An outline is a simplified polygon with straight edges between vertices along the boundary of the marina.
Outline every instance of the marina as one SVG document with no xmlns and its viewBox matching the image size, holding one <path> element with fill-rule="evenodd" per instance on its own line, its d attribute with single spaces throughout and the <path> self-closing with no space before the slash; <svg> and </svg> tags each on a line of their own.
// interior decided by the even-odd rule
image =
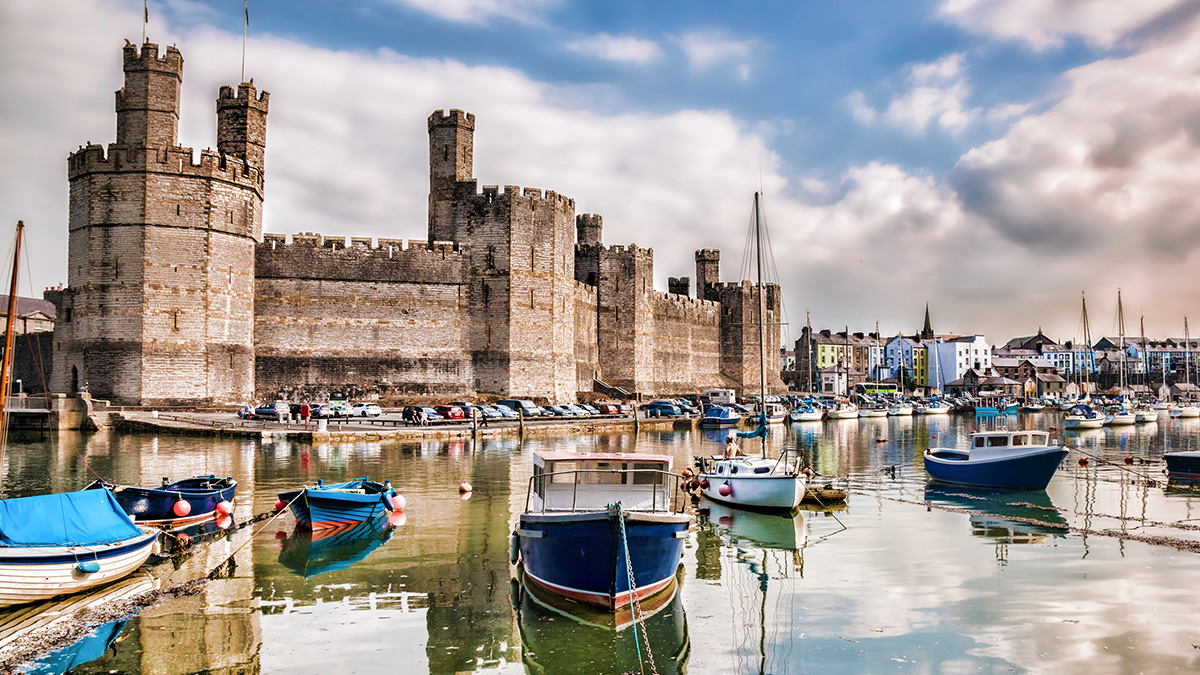
<svg viewBox="0 0 1200 675">
<path fill-rule="evenodd" d="M 300 484 L 387 475 L 407 503 L 404 511 L 325 538 L 298 528 L 289 512 L 209 539 L 197 535 L 187 563 L 223 570 L 197 593 L 160 602 L 134 614 L 86 672 L 214 672 L 233 667 L 268 673 L 301 673 L 325 667 L 363 673 L 382 661 L 405 664 L 405 672 L 555 672 L 582 659 L 596 673 L 625 673 L 653 660 L 658 672 L 800 673 L 817 669 L 916 672 L 939 668 L 990 672 L 1115 670 L 1191 671 L 1200 666 L 1192 632 L 1200 613 L 1182 589 L 1200 581 L 1196 516 L 1200 494 L 1166 483 L 1164 453 L 1200 450 L 1198 422 L 1164 417 L 1159 424 L 1054 433 L 1071 451 L 1044 491 L 1008 492 L 930 482 L 920 459 L 928 447 L 967 447 L 975 421 L 969 414 L 792 423 L 767 434 L 768 453 L 792 449 L 818 477 L 844 476 L 850 493 L 842 506 L 803 505 L 791 514 L 756 513 L 700 500 L 687 507 L 696 522 L 685 532 L 680 571 L 664 593 L 641 601 L 642 620 L 587 609 L 522 583 L 521 567 L 509 563 L 509 539 L 524 508 L 535 452 L 633 453 L 671 456 L 678 467 L 721 449 L 726 429 L 620 430 L 599 433 L 335 443 L 119 434 L 14 436 L 1 468 L 9 496 L 72 490 L 89 483 L 86 464 L 117 483 L 145 484 L 169 471 L 237 478 L 236 523 L 273 510 L 277 494 Z M 1008 425 L 1036 431 L 1062 425 L 1059 412 L 1023 414 Z M 155 558 L 145 569 L 163 589 L 182 579 L 170 559 Z"/>
</svg>

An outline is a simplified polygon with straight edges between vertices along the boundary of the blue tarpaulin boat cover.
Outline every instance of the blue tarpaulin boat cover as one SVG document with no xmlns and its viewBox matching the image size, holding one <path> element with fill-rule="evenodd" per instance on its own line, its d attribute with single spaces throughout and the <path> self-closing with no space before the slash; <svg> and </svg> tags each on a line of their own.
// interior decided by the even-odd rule
<svg viewBox="0 0 1200 675">
<path fill-rule="evenodd" d="M 18 547 L 101 544 L 128 539 L 141 533 L 108 490 L 85 490 L 81 491 L 0 500 L 0 546 Z"/>
</svg>

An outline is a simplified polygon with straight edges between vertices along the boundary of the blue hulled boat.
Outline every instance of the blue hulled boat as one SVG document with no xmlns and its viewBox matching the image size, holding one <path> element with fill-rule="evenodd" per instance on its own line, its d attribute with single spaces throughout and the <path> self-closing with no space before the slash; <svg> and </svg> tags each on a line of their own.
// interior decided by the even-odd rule
<svg viewBox="0 0 1200 675">
<path fill-rule="evenodd" d="M 328 528 L 348 529 L 375 516 L 394 510 L 392 500 L 396 495 L 388 480 L 381 484 L 370 481 L 367 476 L 350 482 L 325 485 L 322 479 L 314 486 L 278 494 L 279 500 L 290 507 L 298 524 L 316 530 Z"/>
<path fill-rule="evenodd" d="M 1049 436 L 1046 432 L 1032 431 L 986 431 L 972 434 L 969 449 L 932 448 L 925 450 L 924 465 L 927 474 L 934 480 L 946 483 L 1010 489 L 1044 490 L 1068 451 L 1064 445 L 1049 445 Z"/>
<path fill-rule="evenodd" d="M 1163 455 L 1167 465 L 1168 481 L 1170 483 L 1187 485 L 1200 484 L 1200 451 L 1180 451 L 1178 452 L 1168 452 Z"/>
<path fill-rule="evenodd" d="M 707 408 L 702 419 L 700 421 L 700 426 L 705 427 L 728 427 L 737 426 L 741 420 L 741 415 L 729 408 L 724 406 L 712 405 Z"/>
<path fill-rule="evenodd" d="M 677 475 L 670 473 L 672 458 L 666 454 L 534 452 L 534 472 L 527 495 L 526 509 L 513 536 L 510 558 L 514 563 L 521 559 L 526 579 L 548 590 L 574 600 L 614 611 L 666 589 L 673 581 L 682 556 L 682 545 L 692 517 L 682 512 L 684 505 Z"/>
<path fill-rule="evenodd" d="M 106 489 L 111 491 L 122 508 L 140 524 L 145 525 L 173 527 L 188 526 L 218 516 L 218 504 L 225 502 L 231 510 L 238 482 L 231 477 L 217 478 L 213 475 L 202 475 L 174 482 L 164 477 L 160 487 L 150 488 L 114 484 L 101 479 L 89 484 L 85 489 Z M 179 501 L 187 503 L 187 507 L 176 510 Z M 179 511 L 184 511 L 184 515 L 179 515 Z"/>
</svg>

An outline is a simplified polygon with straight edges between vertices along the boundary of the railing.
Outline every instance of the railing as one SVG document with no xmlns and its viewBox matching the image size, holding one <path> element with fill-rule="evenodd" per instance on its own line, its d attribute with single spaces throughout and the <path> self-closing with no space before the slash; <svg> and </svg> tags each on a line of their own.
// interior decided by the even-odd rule
<svg viewBox="0 0 1200 675">
<path fill-rule="evenodd" d="M 576 469 L 567 471 L 545 472 L 531 476 L 527 490 L 525 512 L 530 513 L 530 502 L 539 482 L 542 484 L 541 496 L 541 509 L 535 513 L 545 513 L 548 509 L 548 501 L 549 487 L 555 483 L 551 480 L 555 476 L 572 476 L 572 490 L 571 511 L 577 510 L 579 486 L 582 484 L 590 486 L 614 486 L 628 488 L 650 488 L 652 497 L 649 512 L 682 512 L 684 507 L 683 491 L 679 488 L 684 476 L 657 469 Z M 584 483 L 580 482 L 581 474 L 622 474 L 622 483 Z M 660 480 L 653 483 L 628 484 L 625 480 L 627 474 L 653 475 Z M 626 511 L 646 512 L 645 508 L 633 508 L 626 506 Z M 665 488 L 664 503 L 659 504 L 659 492 Z"/>
</svg>

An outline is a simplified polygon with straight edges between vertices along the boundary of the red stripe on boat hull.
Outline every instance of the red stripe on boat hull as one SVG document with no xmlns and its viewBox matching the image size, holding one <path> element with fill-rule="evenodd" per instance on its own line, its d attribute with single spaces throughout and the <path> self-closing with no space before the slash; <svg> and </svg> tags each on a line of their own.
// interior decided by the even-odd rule
<svg viewBox="0 0 1200 675">
<path fill-rule="evenodd" d="M 552 592 L 582 603 L 612 610 L 623 608 L 631 603 L 632 598 L 630 592 L 622 592 L 615 598 L 605 593 L 598 593 L 580 590 L 557 585 L 543 580 L 531 574 L 526 570 L 525 575 L 538 585 Z M 671 582 L 675 580 L 675 576 L 671 576 L 657 582 L 638 588 L 634 593 L 639 601 L 653 595 L 667 587 Z"/>
</svg>

